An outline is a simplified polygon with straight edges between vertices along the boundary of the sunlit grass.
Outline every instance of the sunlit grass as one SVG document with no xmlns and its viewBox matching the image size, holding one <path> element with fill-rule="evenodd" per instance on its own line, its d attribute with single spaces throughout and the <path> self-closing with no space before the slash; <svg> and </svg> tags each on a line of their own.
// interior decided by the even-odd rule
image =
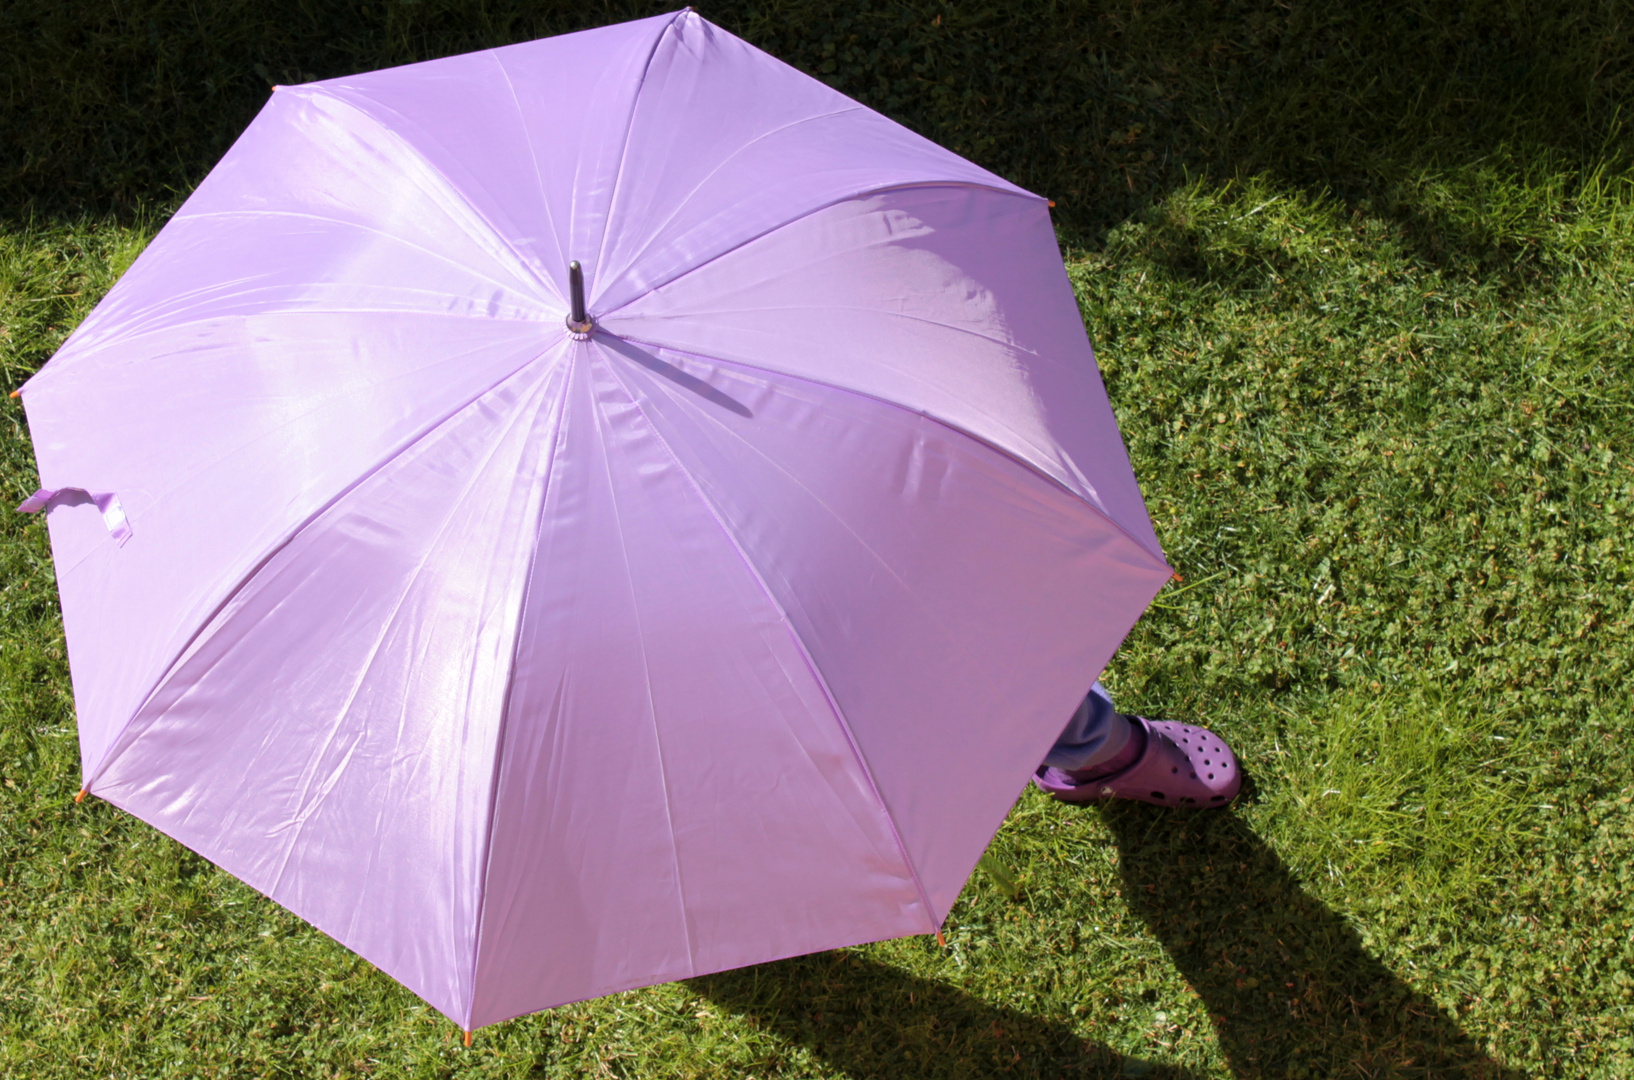
<svg viewBox="0 0 1634 1080">
<path fill-rule="evenodd" d="M 1624 1077 L 1634 1072 L 1634 775 L 1625 746 L 1634 701 L 1634 334 L 1634 197 L 1613 105 L 1628 82 L 1624 24 L 1592 4 L 1474 16 L 1455 6 L 1293 12 L 1277 5 L 955 8 L 846 3 L 704 11 L 1060 202 L 1070 271 L 1160 537 L 1187 581 L 1166 591 L 1129 639 L 1108 676 L 1123 707 L 1212 725 L 1238 747 L 1251 783 L 1230 813 L 1177 814 L 1134 805 L 1075 810 L 1026 791 L 948 921 L 945 946 L 912 938 L 619 995 L 488 1028 L 467 1052 L 449 1023 L 369 965 L 148 827 L 93 799 L 80 806 L 72 699 L 46 533 L 38 518 L 0 512 L 0 1077 L 608 1076 L 627 1077 L 1489 1076 Z M 325 75 L 542 32 L 625 10 L 525 11 L 440 0 L 317 11 L 233 5 L 188 9 L 154 0 L 152 11 L 64 8 L 0 31 L 38 46 L 5 69 L 11 96 L 44 110 L 0 117 L 29 150 L 0 168 L 8 224 L 0 233 L 0 380 L 8 390 L 44 362 L 149 239 L 170 207 L 264 94 L 264 76 Z M 3 495 L 20 501 L 37 483 L 20 407 L 8 402 L 0 432 Z"/>
</svg>

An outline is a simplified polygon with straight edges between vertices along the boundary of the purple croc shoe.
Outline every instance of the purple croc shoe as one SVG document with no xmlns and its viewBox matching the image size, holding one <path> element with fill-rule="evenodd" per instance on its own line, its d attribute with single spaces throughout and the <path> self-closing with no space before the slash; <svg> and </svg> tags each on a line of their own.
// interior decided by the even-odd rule
<svg viewBox="0 0 1634 1080">
<path fill-rule="evenodd" d="M 1131 716 L 1145 730 L 1146 746 L 1138 759 L 1121 771 L 1091 780 L 1079 781 L 1064 770 L 1042 766 L 1033 777 L 1036 786 L 1065 802 L 1083 803 L 1115 798 L 1134 799 L 1162 806 L 1225 807 L 1241 788 L 1241 774 L 1234 754 L 1220 737 L 1206 728 L 1169 721 L 1153 721 Z"/>
</svg>

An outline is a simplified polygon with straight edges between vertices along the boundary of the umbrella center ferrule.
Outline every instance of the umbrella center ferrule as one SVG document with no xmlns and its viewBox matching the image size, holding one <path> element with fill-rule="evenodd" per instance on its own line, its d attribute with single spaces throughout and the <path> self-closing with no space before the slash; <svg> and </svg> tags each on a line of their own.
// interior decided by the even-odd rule
<svg viewBox="0 0 1634 1080">
<path fill-rule="evenodd" d="M 576 340 L 588 340 L 595 324 L 586 311 L 582 268 L 578 260 L 569 262 L 569 277 L 570 311 L 566 320 L 566 326 L 571 336 Z"/>
</svg>

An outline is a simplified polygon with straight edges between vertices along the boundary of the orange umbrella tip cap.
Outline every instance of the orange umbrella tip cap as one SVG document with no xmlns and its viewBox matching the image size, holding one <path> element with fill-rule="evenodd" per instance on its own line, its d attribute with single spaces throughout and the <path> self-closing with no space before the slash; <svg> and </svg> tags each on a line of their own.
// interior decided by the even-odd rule
<svg viewBox="0 0 1634 1080">
<path fill-rule="evenodd" d="M 73 801 L 77 804 L 82 803 L 87 794 L 87 790 L 85 788 L 81 788 L 76 794 Z"/>
<path fill-rule="evenodd" d="M 1049 208 L 1054 208 L 1058 205 L 1055 200 L 1047 200 Z"/>
<path fill-rule="evenodd" d="M 468 1048 L 472 1046 L 473 1038 L 472 1031 L 466 1030 L 463 1037 L 463 1045 Z"/>
<path fill-rule="evenodd" d="M 936 939 L 940 947 L 946 948 L 947 944 L 942 931 L 939 928 L 936 933 Z"/>
<path fill-rule="evenodd" d="M 20 398 L 21 394 L 21 389 L 16 389 L 11 392 L 9 396 L 14 399 Z"/>
</svg>

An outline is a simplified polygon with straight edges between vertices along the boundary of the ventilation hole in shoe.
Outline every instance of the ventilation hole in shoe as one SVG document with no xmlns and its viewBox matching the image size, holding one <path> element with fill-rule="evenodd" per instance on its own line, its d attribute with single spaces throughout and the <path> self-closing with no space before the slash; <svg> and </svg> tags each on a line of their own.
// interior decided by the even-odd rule
<svg viewBox="0 0 1634 1080">
<path fill-rule="evenodd" d="M 1197 779 L 1197 775 L 1195 772 L 1191 772 L 1189 776 L 1193 779 Z"/>
<path fill-rule="evenodd" d="M 1178 767 L 1171 767 L 1171 774 L 1178 774 Z"/>
<path fill-rule="evenodd" d="M 1189 797 L 1184 797 L 1180 800 L 1184 803 L 1193 804 L 1197 801 L 1193 798 Z"/>
<path fill-rule="evenodd" d="M 1208 760 L 1206 758 L 1204 762 L 1205 766 L 1210 766 L 1212 763 Z"/>
<path fill-rule="evenodd" d="M 1220 795 L 1216 795 L 1211 797 L 1212 802 L 1224 801 L 1224 796 Z"/>
<path fill-rule="evenodd" d="M 1214 775 L 1213 773 L 1209 773 L 1208 775 L 1208 779 L 1212 781 L 1214 779 Z"/>
<path fill-rule="evenodd" d="M 1162 799 L 1167 798 L 1163 792 L 1155 791 L 1150 793 L 1152 798 Z"/>
</svg>

